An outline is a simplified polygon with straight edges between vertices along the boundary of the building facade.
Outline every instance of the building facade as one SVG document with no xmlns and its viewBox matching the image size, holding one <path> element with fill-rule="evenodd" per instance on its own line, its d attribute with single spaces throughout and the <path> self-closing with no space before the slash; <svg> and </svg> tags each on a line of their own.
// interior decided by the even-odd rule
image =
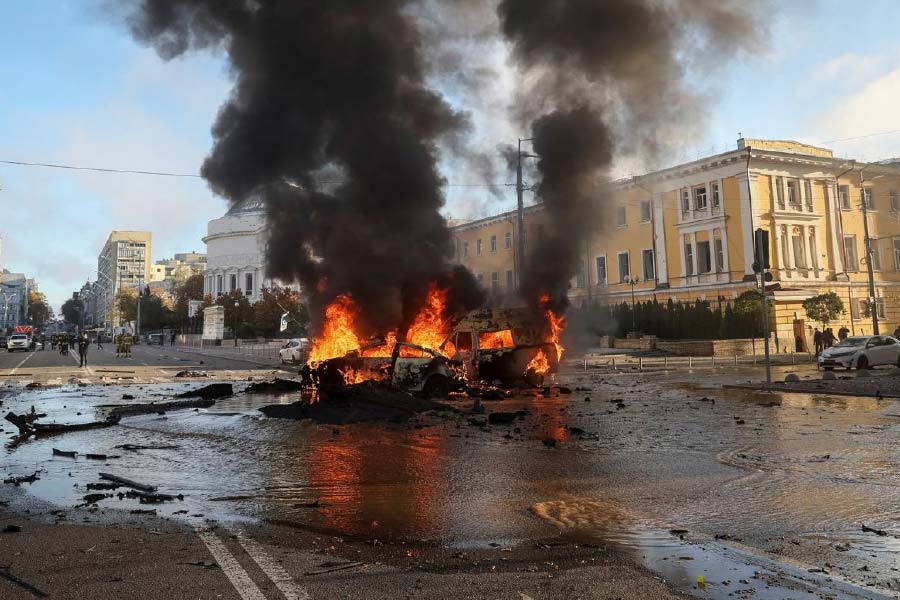
<svg viewBox="0 0 900 600">
<path fill-rule="evenodd" d="M 189 253 L 176 253 L 173 257 L 168 259 L 158 260 L 151 265 L 151 277 L 148 284 L 152 287 L 160 287 L 170 291 L 194 274 L 203 274 L 207 267 L 207 255 L 203 253 L 191 252 Z"/>
<path fill-rule="evenodd" d="M 109 236 L 98 258 L 98 275 L 97 282 L 100 287 L 96 291 L 95 325 L 103 325 L 108 330 L 123 325 L 116 298 L 121 289 L 141 287 L 147 283 L 152 273 L 151 265 L 152 233 L 147 231 L 112 231 Z"/>
<path fill-rule="evenodd" d="M 586 241 L 575 277 L 571 280 L 569 297 L 576 306 L 595 303 L 617 303 L 630 299 L 633 290 L 637 300 L 730 301 L 744 291 L 758 286 L 754 265 L 753 231 L 759 227 L 769 232 L 771 323 L 781 349 L 792 348 L 798 334 L 811 342 L 811 330 L 818 325 L 807 318 L 801 304 L 804 299 L 831 290 L 841 296 L 847 313 L 831 327 L 847 326 L 853 334 L 872 334 L 872 310 L 877 316 L 881 333 L 891 333 L 900 323 L 900 162 L 868 163 L 834 157 L 830 150 L 787 141 L 740 139 L 735 150 L 611 184 L 613 192 L 604 195 L 603 220 Z M 457 262 L 469 268 L 491 293 L 503 294 L 515 290 L 519 271 L 515 254 L 517 229 L 514 212 L 452 226 Z M 543 232 L 553 225 L 539 203 L 525 210 L 526 253 L 538 245 Z M 875 296 L 869 299 L 867 268 L 872 262 Z M 863 203 L 868 223 L 871 254 L 867 260 Z"/>
<path fill-rule="evenodd" d="M 12 273 L 3 269 L 0 273 L 0 331 L 8 333 L 16 326 L 26 324 L 28 316 L 28 296 L 31 281 L 23 273 Z"/>
<path fill-rule="evenodd" d="M 246 296 L 251 303 L 259 301 L 263 287 L 270 287 L 274 283 L 266 276 L 265 265 L 265 213 L 261 198 L 251 196 L 245 201 L 234 206 L 222 217 L 212 220 L 208 224 L 208 235 L 202 239 L 207 247 L 207 262 L 204 274 L 204 294 L 214 298 L 238 290 Z"/>
</svg>

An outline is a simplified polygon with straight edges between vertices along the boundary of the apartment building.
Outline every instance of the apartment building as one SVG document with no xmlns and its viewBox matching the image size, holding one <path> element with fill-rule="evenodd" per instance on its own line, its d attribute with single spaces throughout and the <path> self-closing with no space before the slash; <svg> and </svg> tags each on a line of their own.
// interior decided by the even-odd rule
<svg viewBox="0 0 900 600">
<path fill-rule="evenodd" d="M 612 194 L 605 194 L 603 218 L 587 241 L 568 295 L 575 305 L 621 302 L 630 298 L 633 290 L 638 300 L 729 301 L 755 285 L 753 231 L 761 227 L 769 232 L 772 281 L 767 285 L 772 297 L 772 325 L 781 346 L 792 345 L 796 334 L 807 335 L 816 324 L 808 320 L 800 304 L 804 299 L 829 290 L 838 293 L 848 310 L 834 328 L 845 325 L 856 334 L 872 333 L 871 308 L 877 315 L 881 332 L 892 332 L 900 322 L 900 161 L 867 163 L 834 156 L 831 150 L 790 141 L 740 139 L 735 150 L 612 183 Z M 516 224 L 514 211 L 452 227 L 457 262 L 469 268 L 490 292 L 503 294 L 515 289 L 519 271 L 515 251 Z M 525 210 L 526 254 L 538 246 L 542 233 L 553 225 L 539 203 Z M 874 303 L 869 301 L 867 259 L 872 263 L 875 285 Z M 866 258 L 863 202 L 866 207 L 872 255 Z"/>
<path fill-rule="evenodd" d="M 151 268 L 152 234 L 148 231 L 112 231 L 109 236 L 98 258 L 98 277 L 97 281 L 99 285 L 95 323 L 105 325 L 108 330 L 122 325 L 116 300 L 119 291 L 124 288 L 138 288 L 148 282 L 152 272 Z"/>
</svg>

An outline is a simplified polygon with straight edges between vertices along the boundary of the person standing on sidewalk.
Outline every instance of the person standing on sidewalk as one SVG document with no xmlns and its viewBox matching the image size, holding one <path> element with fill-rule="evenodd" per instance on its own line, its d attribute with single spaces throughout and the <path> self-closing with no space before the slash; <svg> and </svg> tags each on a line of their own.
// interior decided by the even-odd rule
<svg viewBox="0 0 900 600">
<path fill-rule="evenodd" d="M 86 333 L 82 333 L 82 334 L 78 341 L 78 350 L 80 361 L 80 367 L 85 368 L 87 365 L 87 355 L 90 344 L 89 338 Z"/>
<path fill-rule="evenodd" d="M 97 334 L 96 341 L 97 348 L 98 350 L 102 350 L 103 349 L 102 344 L 102 333 L 98 332 Z"/>
<path fill-rule="evenodd" d="M 814 331 L 814 336 L 815 356 L 818 357 L 823 349 L 823 336 L 821 331 L 816 327 Z"/>
</svg>

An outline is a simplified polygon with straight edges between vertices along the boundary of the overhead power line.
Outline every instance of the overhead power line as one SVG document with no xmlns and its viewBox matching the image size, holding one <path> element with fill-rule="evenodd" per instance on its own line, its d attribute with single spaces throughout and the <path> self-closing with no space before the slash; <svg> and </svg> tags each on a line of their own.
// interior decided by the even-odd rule
<svg viewBox="0 0 900 600">
<path fill-rule="evenodd" d="M 201 178 L 200 174 L 191 174 L 151 171 L 93 167 L 48 163 L 22 161 L 0 160 L 0 163 L 21 166 L 43 167 L 72 170 L 103 172 L 111 173 L 132 174 L 175 177 L 190 178 Z"/>
<path fill-rule="evenodd" d="M 858 136 L 849 137 L 824 141 L 819 143 L 824 144 L 828 144 L 856 140 L 885 135 L 900 133 L 900 129 L 895 130 L 891 130 L 887 131 L 875 132 Z"/>
</svg>

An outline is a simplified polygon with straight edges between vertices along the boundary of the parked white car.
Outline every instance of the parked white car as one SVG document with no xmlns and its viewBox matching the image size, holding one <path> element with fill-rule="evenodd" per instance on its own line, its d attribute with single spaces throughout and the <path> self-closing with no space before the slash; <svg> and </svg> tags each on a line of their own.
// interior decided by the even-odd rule
<svg viewBox="0 0 900 600">
<path fill-rule="evenodd" d="M 32 338 L 26 334 L 14 334 L 8 338 L 7 347 L 8 352 L 12 352 L 17 350 L 28 351 L 32 348 Z"/>
<path fill-rule="evenodd" d="M 854 336 L 849 337 L 832 347 L 823 351 L 818 358 L 818 365 L 827 371 L 837 367 L 865 369 L 880 365 L 893 365 L 900 366 L 900 340 L 890 336 Z"/>
<path fill-rule="evenodd" d="M 280 359 L 282 364 L 290 363 L 297 364 L 305 361 L 308 354 L 308 350 L 310 346 L 310 340 L 307 338 L 295 338 L 288 341 L 279 352 Z"/>
</svg>

